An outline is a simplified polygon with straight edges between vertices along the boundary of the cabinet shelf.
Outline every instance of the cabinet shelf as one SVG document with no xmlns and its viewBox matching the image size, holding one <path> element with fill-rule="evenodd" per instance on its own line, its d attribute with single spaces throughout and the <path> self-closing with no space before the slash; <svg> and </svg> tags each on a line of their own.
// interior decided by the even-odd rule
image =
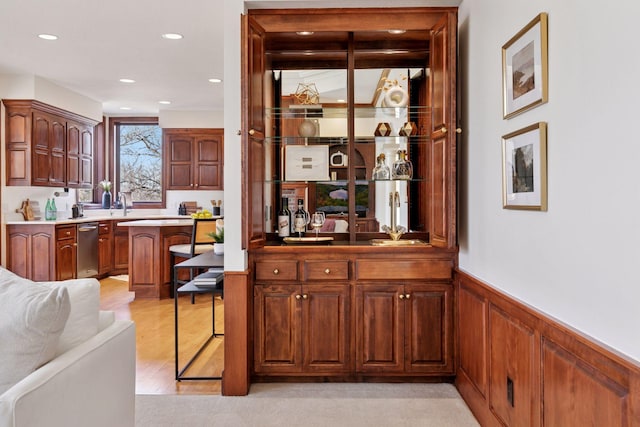
<svg viewBox="0 0 640 427">
<path fill-rule="evenodd" d="M 298 119 L 302 118 L 323 119 L 348 119 L 348 109 L 346 107 L 328 107 L 320 105 L 312 106 L 295 105 L 287 107 L 274 107 L 265 109 L 265 119 Z M 394 118 L 404 114 L 412 115 L 417 114 L 431 114 L 430 107 L 426 106 L 384 107 L 366 106 L 368 107 L 356 107 L 354 110 L 354 118 L 357 119 Z"/>
</svg>

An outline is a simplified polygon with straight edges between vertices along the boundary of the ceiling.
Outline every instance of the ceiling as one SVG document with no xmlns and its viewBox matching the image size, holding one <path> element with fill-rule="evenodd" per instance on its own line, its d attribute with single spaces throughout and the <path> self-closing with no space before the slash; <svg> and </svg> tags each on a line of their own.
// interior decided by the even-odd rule
<svg viewBox="0 0 640 427">
<path fill-rule="evenodd" d="M 223 109 L 223 84 L 209 83 L 208 78 L 223 78 L 223 25 L 222 0 L 191 0 L 180 2 L 161 0 L 0 0 L 0 74 L 21 74 L 38 76 L 102 103 L 105 114 L 157 114 L 160 109 L 191 111 Z M 164 40 L 161 35 L 168 32 L 183 34 L 183 40 Z M 36 36 L 42 33 L 53 34 L 59 37 L 57 41 L 45 41 Z M 120 83 L 119 78 L 135 79 L 135 83 Z M 170 101 L 171 105 L 161 105 L 158 101 Z M 128 106 L 132 110 L 121 110 Z"/>
<path fill-rule="evenodd" d="M 0 74 L 14 74 L 40 77 L 100 102 L 106 115 L 155 115 L 161 110 L 190 111 L 221 110 L 223 106 L 223 83 L 209 83 L 210 78 L 223 78 L 223 44 L 224 14 L 222 9 L 226 1 L 243 1 L 239 0 L 190 0 L 181 2 L 162 0 L 0 0 Z M 249 1 L 244 4 L 250 8 L 318 6 L 316 1 L 280 1 Z M 392 6 L 442 6 L 459 4 L 460 0 L 398 0 Z M 343 0 L 322 6 L 360 7 L 386 5 L 380 0 Z M 161 35 L 168 32 L 183 34 L 182 40 L 164 40 Z M 36 36 L 42 33 L 53 34 L 59 37 L 57 41 L 45 41 Z M 121 78 L 132 78 L 136 83 L 120 83 Z M 171 101 L 169 105 L 159 104 L 159 101 Z"/>
</svg>

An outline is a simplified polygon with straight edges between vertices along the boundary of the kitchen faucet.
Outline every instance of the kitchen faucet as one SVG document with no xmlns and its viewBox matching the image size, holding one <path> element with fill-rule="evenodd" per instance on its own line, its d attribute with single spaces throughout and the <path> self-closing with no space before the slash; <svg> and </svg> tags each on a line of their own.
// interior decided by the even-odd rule
<svg viewBox="0 0 640 427">
<path fill-rule="evenodd" d="M 127 210 L 127 202 L 125 194 L 123 192 L 119 192 L 118 194 L 121 205 L 122 203 L 123 209 L 123 216 L 126 216 L 128 211 Z"/>
</svg>

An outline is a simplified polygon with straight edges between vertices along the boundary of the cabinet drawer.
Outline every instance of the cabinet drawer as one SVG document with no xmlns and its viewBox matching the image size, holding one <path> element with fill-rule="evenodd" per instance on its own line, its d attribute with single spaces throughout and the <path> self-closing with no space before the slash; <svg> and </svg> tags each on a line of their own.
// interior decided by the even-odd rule
<svg viewBox="0 0 640 427">
<path fill-rule="evenodd" d="M 389 260 L 368 259 L 364 260 L 356 260 L 355 272 L 357 280 L 390 280 L 417 279 L 451 279 L 453 266 L 451 260 L 408 259 L 402 260 Z"/>
<path fill-rule="evenodd" d="M 100 222 L 98 228 L 99 226 L 99 235 L 110 234 L 112 225 L 110 221 L 106 222 Z"/>
<path fill-rule="evenodd" d="M 328 261 L 321 260 L 317 261 L 304 261 L 304 280 L 348 280 L 349 272 L 348 273 L 349 261 L 340 261 L 336 260 Z"/>
<path fill-rule="evenodd" d="M 297 280 L 298 276 L 297 271 L 297 261 L 258 261 L 256 264 L 256 280 L 260 281 L 264 280 L 271 281 L 275 280 L 282 281 L 284 280 L 291 281 Z"/>
<path fill-rule="evenodd" d="M 56 227 L 56 240 L 71 239 L 76 239 L 76 227 L 77 226 L 74 225 L 70 226 L 62 226 Z"/>
</svg>

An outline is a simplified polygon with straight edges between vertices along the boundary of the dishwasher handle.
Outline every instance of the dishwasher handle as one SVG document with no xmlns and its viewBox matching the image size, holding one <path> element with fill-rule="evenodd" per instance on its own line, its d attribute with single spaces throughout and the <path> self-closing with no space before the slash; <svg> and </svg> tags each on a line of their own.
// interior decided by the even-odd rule
<svg viewBox="0 0 640 427">
<path fill-rule="evenodd" d="M 87 232 L 92 231 L 97 229 L 98 228 L 97 224 L 96 226 L 91 225 L 93 226 L 82 226 L 77 228 L 78 232 Z"/>
</svg>

